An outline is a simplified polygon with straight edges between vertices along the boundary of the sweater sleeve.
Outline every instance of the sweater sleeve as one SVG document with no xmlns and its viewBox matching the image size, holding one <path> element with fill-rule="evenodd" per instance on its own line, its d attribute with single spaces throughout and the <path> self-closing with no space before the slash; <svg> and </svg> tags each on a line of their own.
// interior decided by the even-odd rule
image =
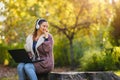
<svg viewBox="0 0 120 80">
<path fill-rule="evenodd" d="M 47 53 L 52 49 L 53 45 L 53 40 L 51 35 L 49 35 L 48 39 L 43 42 L 42 46 L 44 51 Z"/>
</svg>

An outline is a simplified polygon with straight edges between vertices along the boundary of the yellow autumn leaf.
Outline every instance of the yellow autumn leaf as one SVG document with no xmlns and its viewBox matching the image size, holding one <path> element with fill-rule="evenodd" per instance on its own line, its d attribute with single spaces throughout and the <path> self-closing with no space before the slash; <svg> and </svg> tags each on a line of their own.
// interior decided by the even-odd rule
<svg viewBox="0 0 120 80">
<path fill-rule="evenodd" d="M 5 59 L 4 61 L 4 65 L 7 66 L 9 63 L 8 59 Z"/>
</svg>

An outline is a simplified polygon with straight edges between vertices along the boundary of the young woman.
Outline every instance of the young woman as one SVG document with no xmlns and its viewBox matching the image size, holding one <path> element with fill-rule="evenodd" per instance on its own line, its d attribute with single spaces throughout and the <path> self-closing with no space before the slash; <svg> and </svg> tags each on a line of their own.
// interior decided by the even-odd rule
<svg viewBox="0 0 120 80">
<path fill-rule="evenodd" d="M 26 74 L 30 80 L 38 80 L 37 77 L 36 73 L 38 74 L 47 73 L 51 71 L 54 67 L 54 62 L 53 55 L 52 50 L 53 52 L 53 40 L 51 35 L 48 31 L 48 22 L 44 19 L 39 19 L 36 21 L 36 25 L 35 28 L 34 33 L 29 35 L 26 40 L 25 48 L 28 53 L 29 56 L 32 60 L 33 61 L 42 59 L 43 61 L 32 63 L 19 63 L 17 67 L 18 74 L 19 78 L 19 80 L 25 80 L 26 78 Z"/>
</svg>

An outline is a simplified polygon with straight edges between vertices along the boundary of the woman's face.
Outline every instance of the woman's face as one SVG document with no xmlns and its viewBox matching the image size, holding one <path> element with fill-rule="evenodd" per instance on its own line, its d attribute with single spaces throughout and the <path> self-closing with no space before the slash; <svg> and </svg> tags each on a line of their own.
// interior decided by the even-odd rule
<svg viewBox="0 0 120 80">
<path fill-rule="evenodd" d="M 48 22 L 43 22 L 40 26 L 39 32 L 40 31 L 43 33 L 48 32 Z"/>
</svg>

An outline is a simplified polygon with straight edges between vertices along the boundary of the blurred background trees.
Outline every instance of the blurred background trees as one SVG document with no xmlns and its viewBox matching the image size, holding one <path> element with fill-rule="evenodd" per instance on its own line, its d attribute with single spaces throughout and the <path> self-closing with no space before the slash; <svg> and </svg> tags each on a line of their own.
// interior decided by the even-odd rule
<svg viewBox="0 0 120 80">
<path fill-rule="evenodd" d="M 120 68 L 120 54 L 119 56 L 120 50 L 120 46 L 119 48 L 120 40 L 120 34 L 119 36 L 120 30 L 119 23 L 120 5 L 119 7 L 120 1 L 118 0 L 100 0 L 96 2 L 95 0 L 63 0 L 65 1 L 59 0 L 7 0 L 3 0 L 1 1 L 0 2 L 0 55 L 1 53 L 0 60 L 1 58 L 0 63 L 6 65 L 10 65 L 14 66 L 16 65 L 7 51 L 8 49 L 19 48 L 23 48 L 24 46 L 25 40 L 27 35 L 33 32 L 35 24 L 36 19 L 43 17 L 44 18 L 48 20 L 49 24 L 49 29 L 54 38 L 54 46 L 55 66 L 58 67 L 70 67 L 70 66 L 75 69 L 82 70 L 115 70 Z"/>
</svg>

